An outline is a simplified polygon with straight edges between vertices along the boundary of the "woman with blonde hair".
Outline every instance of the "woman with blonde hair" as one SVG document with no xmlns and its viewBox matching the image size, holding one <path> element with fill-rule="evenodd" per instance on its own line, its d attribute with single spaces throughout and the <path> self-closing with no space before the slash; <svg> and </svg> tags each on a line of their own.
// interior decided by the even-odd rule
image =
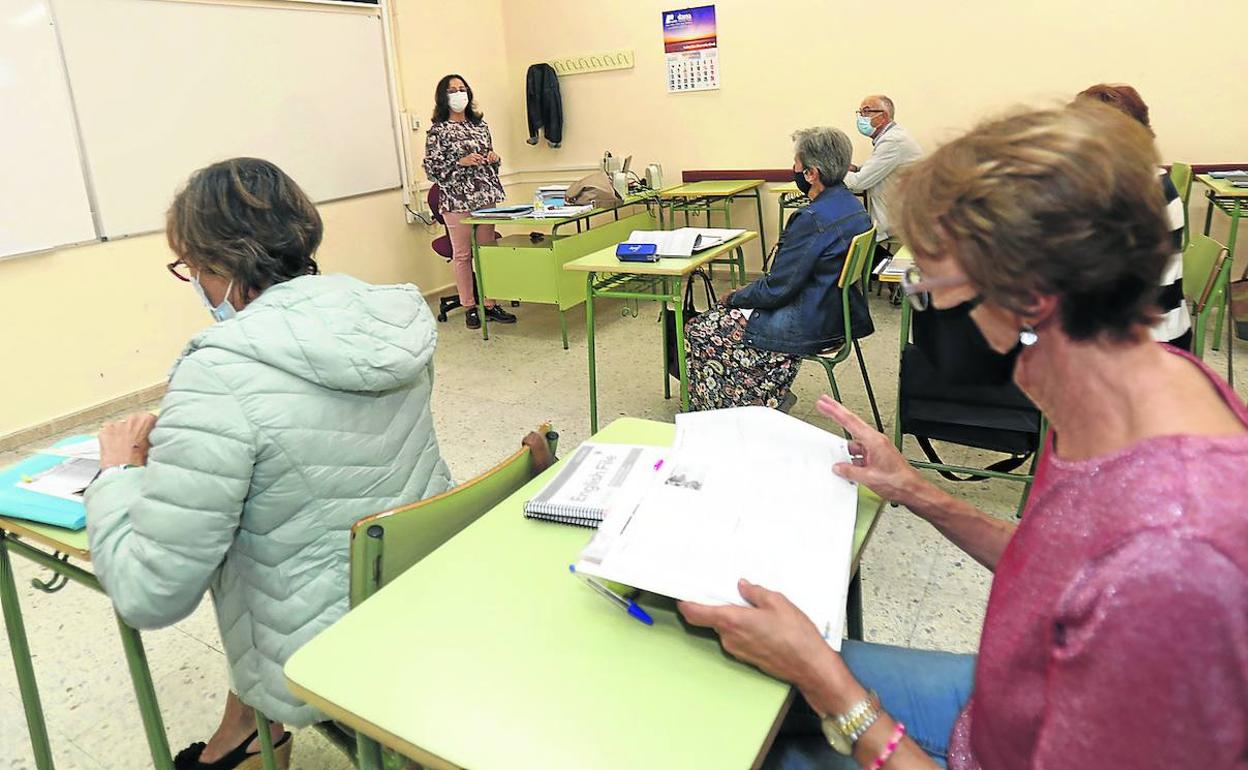
<svg viewBox="0 0 1248 770">
<path fill-rule="evenodd" d="M 1244 768 L 1248 745 L 1248 511 L 1248 409 L 1208 367 L 1179 349 L 1153 344 L 1149 329 L 1158 318 L 1157 287 L 1173 248 L 1163 202 L 1155 187 L 1157 159 L 1151 136 L 1139 123 L 1099 104 L 1081 103 L 1071 108 L 1022 113 L 985 123 L 916 164 L 903 186 L 902 233 L 916 261 L 902 284 L 917 310 L 971 303 L 976 328 L 998 353 L 1020 348 L 1013 377 L 1052 424 L 1021 523 L 985 513 L 924 480 L 885 436 L 826 396 L 817 408 L 850 431 L 858 461 L 833 470 L 912 510 L 995 574 L 977 657 L 845 641 L 840 654 L 830 649 L 812 623 L 783 596 L 743 581 L 739 590 L 752 607 L 681 605 L 688 622 L 718 629 L 725 650 L 798 687 L 811 708 L 791 716 L 766 764 L 770 767 L 996 770 Z"/>
</svg>

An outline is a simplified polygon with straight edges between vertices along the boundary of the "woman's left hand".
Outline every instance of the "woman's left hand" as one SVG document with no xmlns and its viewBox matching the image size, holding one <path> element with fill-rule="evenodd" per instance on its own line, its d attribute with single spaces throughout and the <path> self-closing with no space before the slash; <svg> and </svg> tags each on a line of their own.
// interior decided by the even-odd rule
<svg viewBox="0 0 1248 770">
<path fill-rule="evenodd" d="M 678 609 L 691 625 L 714 628 L 719 634 L 723 648 L 735 657 L 753 665 L 778 678 L 801 686 L 818 664 L 829 655 L 836 656 L 806 615 L 781 594 L 750 583 L 743 579 L 738 584 L 739 593 L 753 606 L 711 606 L 688 602 L 678 602 Z"/>
<path fill-rule="evenodd" d="M 501 162 L 500 156 L 492 150 L 486 154 L 486 159 L 489 164 L 497 164 Z"/>
<path fill-rule="evenodd" d="M 99 433 L 100 453 L 100 467 L 105 468 L 122 464 L 137 465 L 146 464 L 149 447 L 149 435 L 156 422 L 156 417 L 149 413 L 137 413 L 122 420 L 106 423 Z"/>
</svg>

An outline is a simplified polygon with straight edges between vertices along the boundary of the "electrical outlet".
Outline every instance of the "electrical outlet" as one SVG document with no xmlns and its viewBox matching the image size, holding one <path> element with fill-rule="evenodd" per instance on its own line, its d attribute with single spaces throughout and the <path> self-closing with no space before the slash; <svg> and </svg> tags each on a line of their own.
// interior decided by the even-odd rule
<svg viewBox="0 0 1248 770">
<path fill-rule="evenodd" d="M 411 131 L 418 131 L 420 127 L 420 119 L 416 116 L 411 114 L 410 119 Z"/>
</svg>

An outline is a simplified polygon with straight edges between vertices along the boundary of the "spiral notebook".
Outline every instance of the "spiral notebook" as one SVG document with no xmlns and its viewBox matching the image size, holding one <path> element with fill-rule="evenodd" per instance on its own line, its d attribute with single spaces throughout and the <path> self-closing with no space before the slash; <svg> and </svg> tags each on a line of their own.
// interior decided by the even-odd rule
<svg viewBox="0 0 1248 770">
<path fill-rule="evenodd" d="M 585 443 L 580 446 L 560 471 L 524 508 L 525 517 L 591 528 L 596 528 L 612 506 L 635 502 L 658 476 L 666 453 L 664 449 L 648 446 Z"/>
</svg>

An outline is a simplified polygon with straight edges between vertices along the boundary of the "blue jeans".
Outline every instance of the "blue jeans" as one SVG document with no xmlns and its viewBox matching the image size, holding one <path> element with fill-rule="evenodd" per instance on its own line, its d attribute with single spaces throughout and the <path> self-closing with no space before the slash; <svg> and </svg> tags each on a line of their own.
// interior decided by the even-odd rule
<svg viewBox="0 0 1248 770">
<path fill-rule="evenodd" d="M 908 735 L 943 768 L 946 764 L 948 741 L 956 720 L 971 694 L 975 661 L 974 655 L 912 649 L 844 640 L 841 653 L 848 667 L 865 688 L 876 691 L 883 707 L 892 717 L 906 725 Z M 763 765 L 764 770 L 856 770 L 860 767 L 853 758 L 840 755 L 831 748 L 822 732 L 819 718 L 799 695 Z"/>
</svg>

